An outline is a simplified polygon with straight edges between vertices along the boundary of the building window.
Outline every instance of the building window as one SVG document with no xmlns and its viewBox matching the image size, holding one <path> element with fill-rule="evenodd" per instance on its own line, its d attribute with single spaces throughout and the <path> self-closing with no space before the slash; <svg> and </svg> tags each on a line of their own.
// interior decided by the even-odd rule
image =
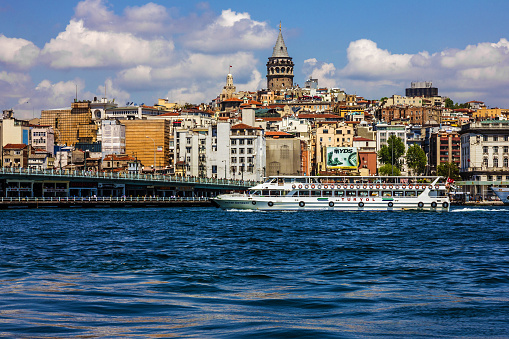
<svg viewBox="0 0 509 339">
<path fill-rule="evenodd" d="M 493 167 L 498 167 L 498 158 L 494 158 L 493 161 Z"/>
<path fill-rule="evenodd" d="M 498 141 L 498 136 L 493 136 L 493 141 Z"/>
<path fill-rule="evenodd" d="M 237 158 L 235 157 L 231 157 L 231 163 L 237 163 Z"/>
<path fill-rule="evenodd" d="M 508 158 L 504 158 L 503 161 L 503 167 L 509 167 L 509 160 Z"/>
<path fill-rule="evenodd" d="M 252 154 L 253 152 L 253 148 L 248 148 L 247 150 L 247 154 Z"/>
<path fill-rule="evenodd" d="M 483 141 L 488 141 L 488 136 L 484 135 L 483 136 Z"/>
<path fill-rule="evenodd" d="M 488 153 L 488 147 L 487 146 L 483 146 L 483 153 L 486 154 Z"/>
<path fill-rule="evenodd" d="M 253 140 L 252 139 L 248 139 L 247 141 L 247 145 L 252 145 L 253 144 Z"/>
<path fill-rule="evenodd" d="M 509 147 L 508 146 L 504 146 L 503 149 L 503 153 L 507 154 L 509 151 Z"/>
<path fill-rule="evenodd" d="M 500 152 L 499 151 L 499 147 L 498 146 L 494 146 L 493 148 L 493 152 L 496 153 Z"/>
<path fill-rule="evenodd" d="M 239 148 L 239 154 L 244 154 L 245 153 L 245 149 L 243 148 Z"/>
<path fill-rule="evenodd" d="M 236 154 L 237 152 L 238 151 L 234 148 L 231 149 L 231 154 Z"/>
<path fill-rule="evenodd" d="M 488 165 L 488 158 L 484 158 L 483 160 L 483 164 L 486 168 Z"/>
<path fill-rule="evenodd" d="M 245 144 L 245 140 L 243 139 L 239 139 L 239 145 L 244 145 Z"/>
<path fill-rule="evenodd" d="M 236 139 L 231 139 L 231 145 L 236 145 Z"/>
</svg>

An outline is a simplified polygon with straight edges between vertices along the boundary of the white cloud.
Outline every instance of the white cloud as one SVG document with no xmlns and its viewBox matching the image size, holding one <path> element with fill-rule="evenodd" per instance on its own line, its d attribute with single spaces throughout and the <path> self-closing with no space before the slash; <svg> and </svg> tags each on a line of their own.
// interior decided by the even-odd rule
<svg viewBox="0 0 509 339">
<path fill-rule="evenodd" d="M 130 94 L 116 86 L 111 78 L 107 78 L 104 85 L 100 85 L 97 89 L 97 94 L 94 96 L 101 97 L 105 96 L 110 99 L 114 99 L 116 103 L 120 105 L 130 99 Z M 106 86 L 106 91 L 105 89 Z"/>
<path fill-rule="evenodd" d="M 6 66 L 15 68 L 20 69 L 26 69 L 34 65 L 38 56 L 40 52 L 39 48 L 31 42 L 24 39 L 12 38 L 5 37 L 4 35 L 0 35 L 0 62 L 6 64 Z"/>
<path fill-rule="evenodd" d="M 76 7 L 75 14 L 76 20 L 83 20 L 87 28 L 101 31 L 120 32 L 130 32 L 135 34 L 154 33 L 164 33 L 169 17 L 168 13 L 165 7 L 151 2 L 143 6 L 125 7 L 123 16 L 118 16 L 112 11 L 108 9 L 106 0 L 86 0 L 78 3 Z"/>
<path fill-rule="evenodd" d="M 172 42 L 163 39 L 145 40 L 128 33 L 103 32 L 90 30 L 84 27 L 83 21 L 72 20 L 64 31 L 45 45 L 42 54 L 50 66 L 57 69 L 78 68 L 126 67 L 137 64 L 162 64 L 170 61 L 173 53 L 174 46 Z"/>
<path fill-rule="evenodd" d="M 509 99 L 506 99 L 506 92 L 509 85 L 509 42 L 505 38 L 496 43 L 480 43 L 476 45 L 470 45 L 462 50 L 447 50 L 431 54 L 426 51 L 415 54 L 393 54 L 387 50 L 379 48 L 375 42 L 364 39 L 351 42 L 347 50 L 348 64 L 342 69 L 336 73 L 341 84 L 347 86 L 350 91 L 354 90 L 367 96 L 389 96 L 393 94 L 404 94 L 404 88 L 409 86 L 411 81 L 433 81 L 434 86 L 439 87 L 439 94 L 449 96 L 455 101 L 466 100 L 495 100 L 499 103 L 509 104 Z"/>
<path fill-rule="evenodd" d="M 221 15 L 214 21 L 202 29 L 192 31 L 184 36 L 181 40 L 183 45 L 190 50 L 209 53 L 216 52 L 226 53 L 230 52 L 269 48 L 276 41 L 277 33 L 274 29 L 270 29 L 265 22 L 259 22 L 251 19 L 249 13 L 237 13 L 229 9 L 223 10 Z"/>
<path fill-rule="evenodd" d="M 333 63 L 318 62 L 316 58 L 312 58 L 304 61 L 303 71 L 309 78 L 318 79 L 318 86 L 323 87 L 333 88 L 338 86 L 338 82 L 336 78 L 336 69 Z"/>
<path fill-rule="evenodd" d="M 56 83 L 46 80 L 41 81 L 35 88 L 35 94 L 31 101 L 36 101 L 45 106 L 53 108 L 58 107 L 69 107 L 76 96 L 76 92 L 78 89 L 78 100 L 80 97 L 80 93 L 85 89 L 85 82 L 81 79 L 78 78 L 70 81 L 61 81 Z"/>
</svg>

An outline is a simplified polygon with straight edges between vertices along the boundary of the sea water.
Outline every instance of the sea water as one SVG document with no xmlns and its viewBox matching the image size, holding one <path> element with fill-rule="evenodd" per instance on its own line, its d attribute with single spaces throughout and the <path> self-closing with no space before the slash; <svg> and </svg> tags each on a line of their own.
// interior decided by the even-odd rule
<svg viewBox="0 0 509 339">
<path fill-rule="evenodd" d="M 224 211 L 212 208 L 120 209 L 52 209 L 0 211 L 0 337 L 24 338 L 39 337 L 63 338 L 76 337 L 202 337 L 227 338 L 277 337 L 347 338 L 370 337 L 509 337 L 509 207 L 473 208 L 454 207 L 449 213 L 407 212 L 360 213 L 320 212 L 256 212 Z"/>
</svg>

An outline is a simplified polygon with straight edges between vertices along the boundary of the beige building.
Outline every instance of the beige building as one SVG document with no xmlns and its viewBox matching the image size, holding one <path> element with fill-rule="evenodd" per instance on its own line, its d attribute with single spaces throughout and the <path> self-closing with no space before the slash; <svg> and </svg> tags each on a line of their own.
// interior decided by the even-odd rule
<svg viewBox="0 0 509 339">
<path fill-rule="evenodd" d="M 61 145 L 72 146 L 79 142 L 84 143 L 93 143 L 97 141 L 97 126 L 93 121 L 89 101 L 84 101 L 82 102 L 73 102 L 70 109 L 44 110 L 41 113 L 41 117 L 40 124 L 52 126 L 56 134 L 55 143 Z"/>
<path fill-rule="evenodd" d="M 26 168 L 28 167 L 29 150 L 29 146 L 25 144 L 8 144 L 3 147 L 2 151 L 3 167 Z"/>
<path fill-rule="evenodd" d="M 140 161 L 145 168 L 150 168 L 154 166 L 154 161 L 156 169 L 161 169 L 166 168 L 169 164 L 169 156 L 170 124 L 168 120 L 125 120 L 122 122 L 125 126 L 125 144 L 126 154 Z"/>
<path fill-rule="evenodd" d="M 301 171 L 302 166 L 301 162 L 301 141 L 293 136 L 294 135 L 284 132 L 266 132 L 266 163 L 267 169 L 266 176 L 283 175 L 304 175 Z"/>
<path fill-rule="evenodd" d="M 352 124 L 347 124 L 343 122 L 327 123 L 329 122 L 317 122 L 316 134 L 315 138 L 314 157 L 315 167 L 317 171 L 326 171 L 326 164 L 324 155 L 326 147 L 353 147 L 353 143 L 355 130 Z"/>
</svg>

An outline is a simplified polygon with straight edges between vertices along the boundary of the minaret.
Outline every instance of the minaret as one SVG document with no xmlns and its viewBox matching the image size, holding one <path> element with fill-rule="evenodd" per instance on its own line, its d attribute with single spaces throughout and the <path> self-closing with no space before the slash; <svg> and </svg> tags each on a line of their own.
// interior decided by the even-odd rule
<svg viewBox="0 0 509 339">
<path fill-rule="evenodd" d="M 283 38 L 281 31 L 281 22 L 279 28 L 279 34 L 275 45 L 273 49 L 273 53 L 266 65 L 267 67 L 267 88 L 272 91 L 276 91 L 293 87 L 293 70 L 294 64 L 291 57 L 289 57 Z"/>
<path fill-rule="evenodd" d="M 230 65 L 230 69 L 226 79 L 226 86 L 224 86 L 222 91 L 220 95 L 220 101 L 222 101 L 228 99 L 233 98 L 233 95 L 236 91 L 236 86 L 234 86 L 233 81 L 233 77 L 231 73 L 231 66 Z"/>
</svg>

